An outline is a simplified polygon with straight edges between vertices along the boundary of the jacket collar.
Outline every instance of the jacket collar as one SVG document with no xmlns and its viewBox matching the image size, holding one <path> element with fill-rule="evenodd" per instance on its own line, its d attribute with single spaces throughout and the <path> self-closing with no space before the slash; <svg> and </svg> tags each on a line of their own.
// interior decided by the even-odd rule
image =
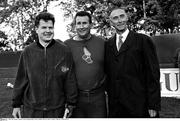
<svg viewBox="0 0 180 121">
<path fill-rule="evenodd" d="M 117 50 L 116 45 L 116 34 L 112 37 L 109 39 L 109 45 L 111 46 L 112 50 L 115 54 L 116 55 L 118 55 L 123 52 L 129 49 L 132 45 L 135 38 L 134 36 L 134 32 L 130 31 L 129 30 L 129 34 L 128 34 L 126 39 L 124 43 L 122 45 L 119 51 Z"/>
<path fill-rule="evenodd" d="M 116 40 L 119 39 L 119 36 L 123 36 L 122 37 L 123 44 L 126 39 L 129 33 L 129 29 L 125 29 L 127 30 L 123 33 L 121 35 L 116 33 Z"/>
<path fill-rule="evenodd" d="M 53 38 L 46 48 L 50 48 L 51 46 L 55 44 L 55 40 Z M 42 48 L 43 49 L 45 48 L 38 42 L 40 41 L 36 41 L 38 47 Z"/>
</svg>

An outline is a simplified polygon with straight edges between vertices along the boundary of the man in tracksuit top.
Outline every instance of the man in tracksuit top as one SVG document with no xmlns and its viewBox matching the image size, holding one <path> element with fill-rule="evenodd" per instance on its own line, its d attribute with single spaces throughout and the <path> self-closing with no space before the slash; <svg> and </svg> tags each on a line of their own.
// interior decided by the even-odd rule
<svg viewBox="0 0 180 121">
<path fill-rule="evenodd" d="M 46 12 L 41 12 L 36 18 L 35 22 L 36 32 L 38 35 L 38 41 L 35 42 L 26 47 L 22 53 L 20 58 L 19 65 L 14 87 L 13 94 L 13 101 L 12 105 L 13 107 L 13 111 L 12 115 L 16 118 L 20 117 L 31 118 L 62 118 L 64 114 L 65 108 L 69 109 L 69 117 L 72 112 L 73 107 L 74 107 L 76 102 L 77 92 L 76 81 L 74 73 L 73 61 L 72 56 L 68 48 L 63 43 L 55 41 L 53 38 L 54 34 L 54 25 L 55 19 L 53 15 Z M 23 105 L 23 111 L 21 111 L 21 105 Z M 24 114 L 21 117 L 21 112 Z"/>
</svg>

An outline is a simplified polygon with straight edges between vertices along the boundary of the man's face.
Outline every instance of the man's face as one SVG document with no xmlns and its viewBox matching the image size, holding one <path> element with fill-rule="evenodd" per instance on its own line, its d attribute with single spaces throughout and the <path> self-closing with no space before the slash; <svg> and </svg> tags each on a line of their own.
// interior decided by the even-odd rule
<svg viewBox="0 0 180 121">
<path fill-rule="evenodd" d="M 38 35 L 39 41 L 42 41 L 46 43 L 50 42 L 53 38 L 54 36 L 54 26 L 52 21 L 51 20 L 45 21 L 41 19 L 39 23 L 39 25 L 40 26 L 36 27 L 36 32 Z"/>
<path fill-rule="evenodd" d="M 122 32 L 126 30 L 127 28 L 127 24 L 128 18 L 126 13 L 125 10 L 121 9 L 116 9 L 112 11 L 110 15 L 110 23 L 114 28 L 115 26 L 116 31 Z"/>
<path fill-rule="evenodd" d="M 89 21 L 89 20 L 88 16 L 77 16 L 76 19 L 75 28 L 77 33 L 79 37 L 83 39 L 83 38 L 87 38 L 90 33 L 91 25 Z"/>
</svg>

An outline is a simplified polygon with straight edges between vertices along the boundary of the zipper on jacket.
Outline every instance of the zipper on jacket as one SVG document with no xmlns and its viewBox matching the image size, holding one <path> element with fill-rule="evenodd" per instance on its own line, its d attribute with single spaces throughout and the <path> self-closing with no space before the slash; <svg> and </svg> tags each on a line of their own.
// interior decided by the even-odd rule
<svg viewBox="0 0 180 121">
<path fill-rule="evenodd" d="M 45 65 L 45 78 L 44 76 L 45 81 L 44 94 L 45 98 L 43 99 L 45 99 L 44 106 L 43 110 L 47 110 L 47 104 L 46 106 L 47 96 L 47 50 L 45 46 L 44 51 Z"/>
<path fill-rule="evenodd" d="M 44 50 L 45 50 L 44 54 L 45 58 L 45 88 L 47 88 L 47 54 L 46 50 L 47 51 L 45 46 Z"/>
</svg>

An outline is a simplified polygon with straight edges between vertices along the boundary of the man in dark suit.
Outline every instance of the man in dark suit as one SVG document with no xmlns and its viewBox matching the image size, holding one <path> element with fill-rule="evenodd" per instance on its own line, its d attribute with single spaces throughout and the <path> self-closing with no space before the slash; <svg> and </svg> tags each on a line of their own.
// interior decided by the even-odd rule
<svg viewBox="0 0 180 121">
<path fill-rule="evenodd" d="M 160 77 L 160 72 L 159 65 L 156 52 L 156 49 L 150 37 L 148 36 L 130 31 L 127 27 L 128 16 L 124 8 L 114 8 L 110 13 L 110 23 L 116 30 L 116 34 L 106 42 L 105 63 L 106 71 L 108 79 L 107 82 L 107 90 L 109 98 L 109 117 L 151 117 L 159 117 L 158 112 L 160 109 L 160 81 L 159 83 Z"/>
</svg>

